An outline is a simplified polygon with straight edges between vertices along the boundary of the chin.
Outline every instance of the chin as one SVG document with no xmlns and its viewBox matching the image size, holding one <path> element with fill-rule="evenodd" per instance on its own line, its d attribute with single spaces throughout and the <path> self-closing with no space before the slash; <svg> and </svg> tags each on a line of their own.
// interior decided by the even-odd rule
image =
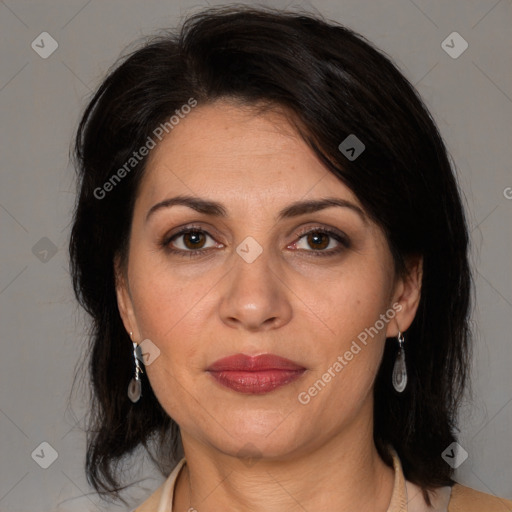
<svg viewBox="0 0 512 512">
<path fill-rule="evenodd" d="M 254 457 L 277 458 L 283 457 L 295 450 L 300 439 L 301 430 L 290 417 L 286 418 L 286 414 L 280 414 L 276 412 L 261 413 L 261 411 L 251 414 L 246 411 L 242 419 L 235 414 L 230 416 L 233 420 L 227 433 L 223 431 L 222 439 L 218 440 L 219 449 L 234 456 L 241 457 Z"/>
</svg>

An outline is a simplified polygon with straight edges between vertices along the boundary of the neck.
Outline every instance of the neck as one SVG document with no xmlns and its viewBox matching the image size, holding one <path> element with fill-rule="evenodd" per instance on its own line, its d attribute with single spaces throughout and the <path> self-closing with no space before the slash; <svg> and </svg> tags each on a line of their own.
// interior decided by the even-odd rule
<svg viewBox="0 0 512 512">
<path fill-rule="evenodd" d="M 346 512 L 357 510 L 387 511 L 391 498 L 395 473 L 380 458 L 373 442 L 372 425 L 354 425 L 350 432 L 340 433 L 323 445 L 285 458 L 273 459 L 262 458 L 251 461 L 244 461 L 209 448 L 184 434 L 182 435 L 187 463 L 181 472 L 176 486 L 173 510 L 180 511 L 196 510 L 202 512 L 250 510 L 256 512 L 280 512 L 284 510 L 295 512 L 310 510 Z"/>
</svg>

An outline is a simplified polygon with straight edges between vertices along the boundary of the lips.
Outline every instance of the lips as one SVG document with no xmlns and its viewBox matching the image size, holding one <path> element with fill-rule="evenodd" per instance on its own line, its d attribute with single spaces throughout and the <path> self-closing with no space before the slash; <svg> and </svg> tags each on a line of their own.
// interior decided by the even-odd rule
<svg viewBox="0 0 512 512">
<path fill-rule="evenodd" d="M 211 365 L 207 371 L 245 371 L 249 372 L 271 370 L 304 370 L 305 368 L 287 359 L 271 354 L 264 354 L 256 356 L 250 356 L 242 354 L 238 354 L 220 359 Z"/>
<path fill-rule="evenodd" d="M 207 370 L 218 383 L 235 391 L 248 394 L 261 394 L 266 393 L 299 379 L 306 369 L 290 360 L 271 354 L 264 354 L 257 356 L 250 356 L 242 354 L 237 354 L 219 360 L 212 364 Z"/>
</svg>

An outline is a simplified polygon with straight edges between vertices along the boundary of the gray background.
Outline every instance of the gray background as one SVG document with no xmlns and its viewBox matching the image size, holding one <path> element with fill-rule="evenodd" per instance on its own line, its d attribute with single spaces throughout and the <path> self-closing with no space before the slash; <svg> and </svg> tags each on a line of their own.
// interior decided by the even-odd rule
<svg viewBox="0 0 512 512">
<path fill-rule="evenodd" d="M 67 245 L 74 194 L 74 175 L 68 159 L 70 141 L 87 98 L 126 45 L 162 27 L 174 26 L 188 13 L 206 5 L 189 1 L 139 0 L 59 0 L 46 1 L 0 0 L 0 167 L 1 177 L 0 200 L 1 252 L 0 290 L 2 354 L 0 372 L 0 511 L 120 510 L 121 506 L 106 507 L 88 487 L 83 470 L 85 447 L 82 419 L 87 406 L 83 395 L 75 393 L 69 407 L 67 400 L 85 341 L 84 318 L 74 303 L 67 268 Z M 511 171 L 512 75 L 510 63 L 512 12 L 511 0 L 454 1 L 390 0 L 379 2 L 355 0 L 320 0 L 310 3 L 269 2 L 273 7 L 300 6 L 317 11 L 360 32 L 389 54 L 417 87 L 437 121 L 459 173 L 467 203 L 473 247 L 476 293 L 473 323 L 475 331 L 474 402 L 464 406 L 459 441 L 470 456 L 456 471 L 460 482 L 486 492 L 512 498 L 512 379 L 511 375 L 512 279 L 510 269 L 512 249 L 512 175 Z M 134 505 L 146 497 L 163 480 L 139 454 L 132 459 L 132 476 L 147 477 L 143 485 L 131 490 Z M 470 44 L 467 50 L 455 60 L 444 51 L 440 43 L 455 30 Z M 58 42 L 58 49 L 45 60 L 30 45 L 45 30 Z M 59 457 L 45 470 L 34 461 L 49 461 L 50 449 L 37 447 L 44 441 L 52 445 Z"/>
</svg>

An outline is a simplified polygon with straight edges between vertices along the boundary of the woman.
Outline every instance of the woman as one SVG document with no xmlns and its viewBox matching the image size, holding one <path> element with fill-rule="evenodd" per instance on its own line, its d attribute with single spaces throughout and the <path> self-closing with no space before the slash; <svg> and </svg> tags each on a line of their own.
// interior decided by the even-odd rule
<svg viewBox="0 0 512 512">
<path fill-rule="evenodd" d="M 90 369 L 94 393 L 87 457 L 88 479 L 100 494 L 117 497 L 121 487 L 114 465 L 142 443 L 167 479 L 136 511 L 242 511 L 355 510 L 424 512 L 434 510 L 511 511 L 512 503 L 453 483 L 452 473 L 465 454 L 455 438 L 457 405 L 464 388 L 470 354 L 468 326 L 470 295 L 467 228 L 459 193 L 442 140 L 430 116 L 411 85 L 385 56 L 352 31 L 310 16 L 249 8 L 207 10 L 188 19 L 179 34 L 157 38 L 130 55 L 106 78 L 85 111 L 76 139 L 79 193 L 70 246 L 75 292 L 93 320 Z"/>
</svg>

